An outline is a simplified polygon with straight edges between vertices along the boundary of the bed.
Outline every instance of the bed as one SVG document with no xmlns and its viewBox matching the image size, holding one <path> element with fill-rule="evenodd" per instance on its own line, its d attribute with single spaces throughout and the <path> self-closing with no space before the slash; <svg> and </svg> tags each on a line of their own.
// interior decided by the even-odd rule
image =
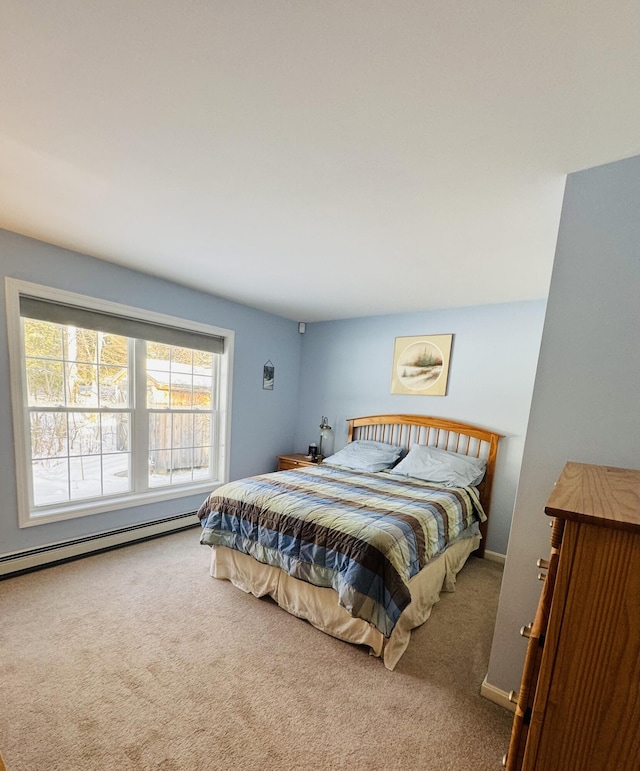
<svg viewBox="0 0 640 771">
<path fill-rule="evenodd" d="M 381 657 L 386 668 L 393 670 L 409 644 L 412 630 L 427 620 L 442 591 L 454 591 L 456 576 L 472 553 L 483 557 L 497 453 L 500 434 L 465 423 L 426 416 L 393 414 L 348 419 L 348 445 L 316 466 L 265 474 L 224 484 L 210 494 L 197 512 L 202 525 L 201 542 L 212 547 L 210 574 L 258 597 L 269 596 L 282 608 L 328 634 L 350 643 L 367 646 L 371 654 Z"/>
</svg>

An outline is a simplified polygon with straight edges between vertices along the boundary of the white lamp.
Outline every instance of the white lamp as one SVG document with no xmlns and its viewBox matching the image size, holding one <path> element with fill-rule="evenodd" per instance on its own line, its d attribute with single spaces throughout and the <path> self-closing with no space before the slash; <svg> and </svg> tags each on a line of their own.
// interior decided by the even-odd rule
<svg viewBox="0 0 640 771">
<path fill-rule="evenodd" d="M 322 420 L 320 426 L 320 437 L 319 441 L 318 452 L 321 459 L 323 456 L 323 440 L 326 447 L 331 436 L 332 429 L 328 422 L 328 418 L 322 415 Z"/>
</svg>

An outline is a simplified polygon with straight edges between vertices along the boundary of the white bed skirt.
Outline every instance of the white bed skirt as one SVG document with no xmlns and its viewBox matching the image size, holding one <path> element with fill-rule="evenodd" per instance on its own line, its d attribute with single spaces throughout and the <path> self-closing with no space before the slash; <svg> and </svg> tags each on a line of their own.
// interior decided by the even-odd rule
<svg viewBox="0 0 640 771">
<path fill-rule="evenodd" d="M 444 553 L 432 561 L 409 582 L 412 600 L 402 614 L 389 639 L 385 638 L 376 628 L 364 620 L 351 617 L 338 603 L 338 596 L 334 589 L 317 587 L 290 576 L 278 568 L 262 564 L 247 555 L 222 546 L 213 547 L 210 572 L 213 577 L 230 581 L 238 588 L 257 597 L 270 596 L 285 610 L 295 616 L 305 619 L 317 628 L 337 638 L 351 643 L 368 646 L 372 655 L 382 658 L 386 669 L 393 670 L 409 644 L 412 630 L 427 620 L 442 591 L 454 591 L 456 575 L 480 542 L 480 535 L 457 540 Z"/>
</svg>

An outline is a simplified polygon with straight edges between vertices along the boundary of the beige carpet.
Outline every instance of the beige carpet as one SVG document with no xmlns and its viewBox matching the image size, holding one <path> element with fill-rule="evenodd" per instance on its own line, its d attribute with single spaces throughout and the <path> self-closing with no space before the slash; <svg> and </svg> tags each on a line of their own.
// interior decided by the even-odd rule
<svg viewBox="0 0 640 771">
<path fill-rule="evenodd" d="M 418 630 L 394 673 L 362 649 L 330 638 L 266 600 L 258 600 L 208 575 L 209 549 L 198 544 L 198 530 L 191 530 L 0 582 L 0 746 L 8 771 L 92 771 L 236 769 L 379 769 L 475 771 L 497 769 L 508 742 L 512 714 L 480 697 L 479 690 L 486 671 L 501 577 L 500 566 L 472 558 L 458 578 L 458 592 L 443 595 L 430 620 Z"/>
</svg>

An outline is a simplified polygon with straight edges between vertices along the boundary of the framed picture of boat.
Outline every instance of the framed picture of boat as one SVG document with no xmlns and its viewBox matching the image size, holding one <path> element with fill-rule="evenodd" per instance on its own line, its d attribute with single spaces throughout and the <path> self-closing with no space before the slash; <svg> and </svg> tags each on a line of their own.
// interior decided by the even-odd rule
<svg viewBox="0 0 640 771">
<path fill-rule="evenodd" d="M 453 335 L 433 335 L 397 337 L 395 341 L 391 387 L 391 393 L 398 394 L 444 396 L 447 392 L 448 377 Z"/>
</svg>

